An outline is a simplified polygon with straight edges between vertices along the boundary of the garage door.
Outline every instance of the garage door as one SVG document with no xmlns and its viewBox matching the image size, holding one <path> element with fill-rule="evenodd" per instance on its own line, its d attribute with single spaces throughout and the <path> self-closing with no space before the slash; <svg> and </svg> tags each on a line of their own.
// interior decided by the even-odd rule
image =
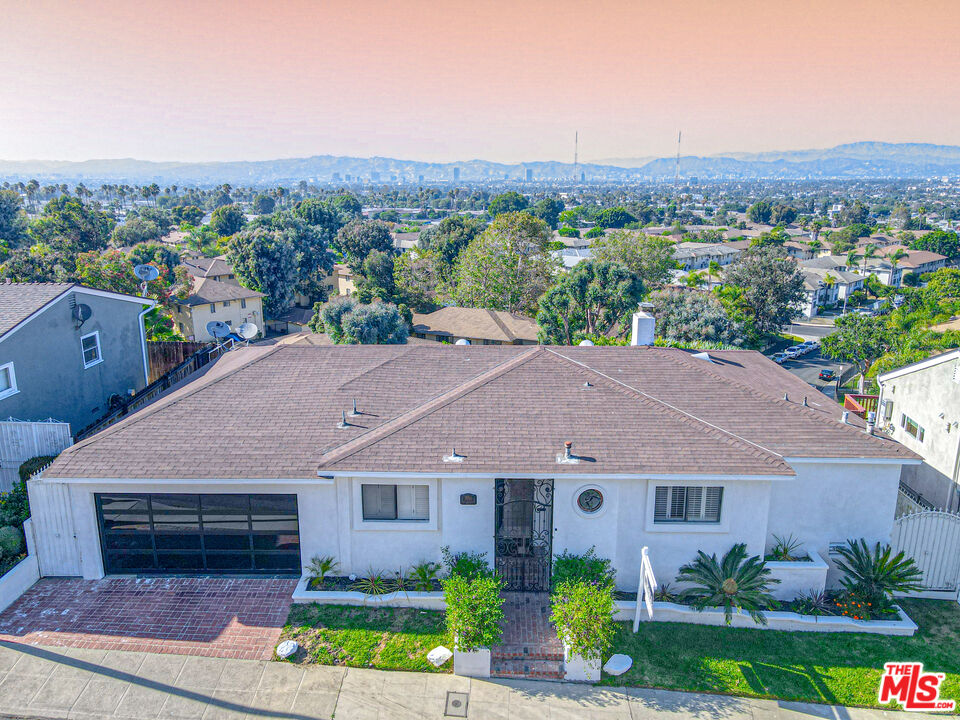
<svg viewBox="0 0 960 720">
<path fill-rule="evenodd" d="M 100 494 L 96 497 L 105 573 L 300 573 L 299 539 L 296 495 L 262 494 Z"/>
</svg>

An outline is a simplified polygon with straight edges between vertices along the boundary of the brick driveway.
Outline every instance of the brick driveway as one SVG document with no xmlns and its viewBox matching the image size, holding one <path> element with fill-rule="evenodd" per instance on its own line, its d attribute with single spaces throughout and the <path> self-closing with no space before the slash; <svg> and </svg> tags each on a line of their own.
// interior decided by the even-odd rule
<svg viewBox="0 0 960 720">
<path fill-rule="evenodd" d="M 27 644 L 111 650 L 123 650 L 246 659 L 270 659 L 287 617 L 296 580 L 248 578 L 110 578 L 93 581 L 70 578 L 44 578 L 39 581 L 16 602 L 0 615 L 0 639 Z"/>
</svg>

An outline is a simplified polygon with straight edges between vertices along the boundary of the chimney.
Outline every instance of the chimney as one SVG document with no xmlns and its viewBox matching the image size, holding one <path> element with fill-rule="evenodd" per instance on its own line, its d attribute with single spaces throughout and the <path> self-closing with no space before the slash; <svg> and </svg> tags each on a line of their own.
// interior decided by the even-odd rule
<svg viewBox="0 0 960 720">
<path fill-rule="evenodd" d="M 632 321 L 631 346 L 650 346 L 654 345 L 655 333 L 655 317 L 644 309 L 633 314 Z"/>
</svg>

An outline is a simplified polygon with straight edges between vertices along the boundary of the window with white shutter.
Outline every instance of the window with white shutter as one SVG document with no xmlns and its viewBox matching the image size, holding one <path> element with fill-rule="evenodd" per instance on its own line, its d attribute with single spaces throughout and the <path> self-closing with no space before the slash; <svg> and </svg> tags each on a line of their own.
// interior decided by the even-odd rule
<svg viewBox="0 0 960 720">
<path fill-rule="evenodd" d="M 655 491 L 654 523 L 676 523 L 680 522 L 699 523 L 720 523 L 723 487 L 681 486 L 658 486 Z"/>
<path fill-rule="evenodd" d="M 429 486 L 423 485 L 363 484 L 361 488 L 362 514 L 364 520 L 400 520 L 423 521 L 429 520 Z"/>
</svg>

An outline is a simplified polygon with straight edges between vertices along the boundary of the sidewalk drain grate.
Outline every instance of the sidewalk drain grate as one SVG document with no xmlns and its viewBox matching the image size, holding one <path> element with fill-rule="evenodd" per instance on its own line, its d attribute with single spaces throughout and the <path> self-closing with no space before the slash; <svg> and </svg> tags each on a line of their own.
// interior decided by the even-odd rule
<svg viewBox="0 0 960 720">
<path fill-rule="evenodd" d="M 444 715 L 447 717 L 452 717 L 467 718 L 468 693 L 448 691 L 446 698 L 445 710 Z"/>
</svg>

